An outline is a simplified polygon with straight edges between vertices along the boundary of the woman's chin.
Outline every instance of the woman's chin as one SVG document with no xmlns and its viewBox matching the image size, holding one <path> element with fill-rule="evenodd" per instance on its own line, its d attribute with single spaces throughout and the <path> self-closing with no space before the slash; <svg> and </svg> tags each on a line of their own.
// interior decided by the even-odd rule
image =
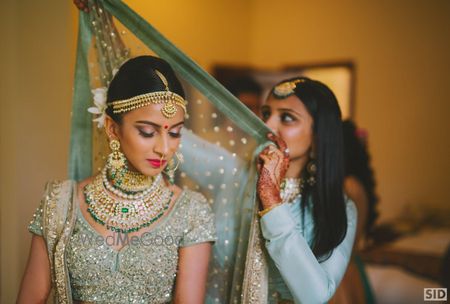
<svg viewBox="0 0 450 304">
<path fill-rule="evenodd" d="M 139 170 L 140 173 L 147 176 L 155 176 L 159 174 L 163 171 L 164 168 L 160 167 L 162 168 L 145 167 L 147 168 L 142 168 L 142 170 Z"/>
</svg>

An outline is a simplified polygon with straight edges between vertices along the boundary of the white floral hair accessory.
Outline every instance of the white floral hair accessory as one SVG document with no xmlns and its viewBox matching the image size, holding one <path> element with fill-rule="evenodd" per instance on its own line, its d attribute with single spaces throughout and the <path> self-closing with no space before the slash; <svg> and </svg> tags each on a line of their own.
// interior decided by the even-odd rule
<svg viewBox="0 0 450 304">
<path fill-rule="evenodd" d="M 92 107 L 88 108 L 88 112 L 99 116 L 92 121 L 97 122 L 98 126 L 98 128 L 100 128 L 104 127 L 106 112 L 105 113 L 107 106 L 106 102 L 107 98 L 107 88 L 105 87 L 101 87 L 92 90 L 92 95 L 93 93 L 95 107 Z"/>
</svg>

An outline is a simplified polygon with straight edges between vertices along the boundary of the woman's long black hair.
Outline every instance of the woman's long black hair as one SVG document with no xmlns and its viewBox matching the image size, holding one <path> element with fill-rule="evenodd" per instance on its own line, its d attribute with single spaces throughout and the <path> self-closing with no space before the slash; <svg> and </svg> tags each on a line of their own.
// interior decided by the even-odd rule
<svg viewBox="0 0 450 304">
<path fill-rule="evenodd" d="M 154 70 L 157 70 L 164 75 L 168 82 L 169 90 L 185 98 L 184 90 L 181 84 L 171 66 L 164 59 L 148 55 L 131 58 L 123 64 L 113 78 L 109 86 L 107 93 L 107 105 L 114 101 L 128 99 L 140 95 L 153 92 L 165 90 L 165 85 Z M 106 112 L 115 122 L 120 123 L 123 114 L 114 114 L 111 107 L 107 107 Z"/>
<path fill-rule="evenodd" d="M 314 255 L 321 260 L 326 260 L 332 252 L 343 240 L 347 231 L 347 223 L 346 204 L 344 200 L 343 187 L 344 168 L 343 159 L 343 143 L 341 113 L 336 97 L 330 89 L 322 83 L 305 77 L 298 77 L 280 82 L 299 80 L 293 92 L 305 106 L 313 119 L 314 160 L 317 168 L 315 176 L 316 184 L 310 187 L 306 182 L 302 197 L 303 208 L 307 202 L 312 200 L 312 212 L 314 223 L 314 233 L 312 247 Z M 301 174 L 305 178 L 308 174 L 305 168 Z"/>
<path fill-rule="evenodd" d="M 366 236 L 370 237 L 372 232 L 373 225 L 378 215 L 376 210 L 376 206 L 378 199 L 375 192 L 375 187 L 376 185 L 373 171 L 370 165 L 370 156 L 367 150 L 365 143 L 358 137 L 356 125 L 350 120 L 345 120 L 343 124 L 344 154 L 345 176 L 352 176 L 359 180 L 362 184 L 366 193 L 368 200 L 368 210 L 366 226 L 364 227 Z"/>
</svg>

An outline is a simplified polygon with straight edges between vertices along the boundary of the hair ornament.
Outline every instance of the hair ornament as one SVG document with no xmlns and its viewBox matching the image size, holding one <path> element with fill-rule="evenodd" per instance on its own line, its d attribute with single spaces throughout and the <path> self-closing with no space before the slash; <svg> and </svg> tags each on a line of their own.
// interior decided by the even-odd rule
<svg viewBox="0 0 450 304">
<path fill-rule="evenodd" d="M 92 90 L 93 97 L 94 101 L 94 107 L 88 107 L 87 111 L 97 116 L 93 121 L 97 123 L 98 128 L 100 128 L 104 127 L 105 120 L 106 114 L 107 102 L 106 104 L 107 98 L 107 88 L 105 87 L 101 87 Z"/>
<path fill-rule="evenodd" d="M 112 107 L 114 114 L 123 113 L 152 104 L 165 104 L 161 110 L 162 114 L 167 118 L 172 118 L 177 112 L 177 106 L 181 107 L 186 115 L 187 114 L 186 107 L 186 100 L 175 92 L 170 91 L 167 80 L 163 74 L 156 69 L 155 72 L 165 86 L 165 91 L 159 91 L 138 95 L 128 99 L 115 101 L 110 104 Z"/>
<path fill-rule="evenodd" d="M 285 98 L 293 94 L 294 94 L 295 87 L 296 89 L 298 83 L 301 83 L 306 81 L 303 79 L 295 79 L 297 80 L 283 82 L 279 84 L 274 87 L 273 92 L 274 96 L 280 98 Z"/>
</svg>

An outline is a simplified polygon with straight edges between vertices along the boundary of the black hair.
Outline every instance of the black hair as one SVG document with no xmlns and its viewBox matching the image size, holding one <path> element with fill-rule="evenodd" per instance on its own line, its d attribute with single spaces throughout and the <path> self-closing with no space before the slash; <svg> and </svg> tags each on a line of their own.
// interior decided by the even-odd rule
<svg viewBox="0 0 450 304">
<path fill-rule="evenodd" d="M 378 199 L 375 192 L 376 183 L 375 182 L 373 171 L 370 165 L 370 157 L 365 143 L 358 137 L 356 125 L 350 120 L 344 120 L 343 125 L 344 153 L 345 176 L 352 176 L 359 180 L 363 186 L 368 199 L 368 210 L 366 226 L 364 227 L 366 236 L 370 237 L 372 232 L 373 225 L 378 215 L 375 207 L 377 203 Z"/>
<path fill-rule="evenodd" d="M 137 57 L 130 59 L 123 64 L 113 78 L 108 88 L 107 95 L 107 104 L 118 100 L 122 100 L 148 93 L 159 91 L 165 91 L 165 86 L 160 77 L 156 74 L 155 70 L 159 71 L 167 79 L 169 90 L 185 98 L 184 90 L 174 71 L 166 61 L 157 57 L 147 55 Z M 123 114 L 113 114 L 112 107 L 108 106 L 105 112 L 115 121 L 120 124 Z"/>
<path fill-rule="evenodd" d="M 250 76 L 246 75 L 248 76 L 242 76 L 235 78 L 225 85 L 228 90 L 234 95 L 238 97 L 239 94 L 244 93 L 253 93 L 259 96 L 262 94 L 262 86 L 257 82 Z"/>
<path fill-rule="evenodd" d="M 343 160 L 343 146 L 341 112 L 336 98 L 332 91 L 323 83 L 304 77 L 297 77 L 279 82 L 298 81 L 293 93 L 304 105 L 313 119 L 314 160 L 316 165 L 315 184 L 311 186 L 306 183 L 302 194 L 302 209 L 306 206 L 307 202 L 312 201 L 312 214 L 314 223 L 312 249 L 316 257 L 322 261 L 328 259 L 332 252 L 343 240 L 347 232 L 347 223 L 346 204 L 344 199 L 343 186 L 344 169 Z M 302 178 L 309 178 L 306 168 L 301 173 Z"/>
</svg>

